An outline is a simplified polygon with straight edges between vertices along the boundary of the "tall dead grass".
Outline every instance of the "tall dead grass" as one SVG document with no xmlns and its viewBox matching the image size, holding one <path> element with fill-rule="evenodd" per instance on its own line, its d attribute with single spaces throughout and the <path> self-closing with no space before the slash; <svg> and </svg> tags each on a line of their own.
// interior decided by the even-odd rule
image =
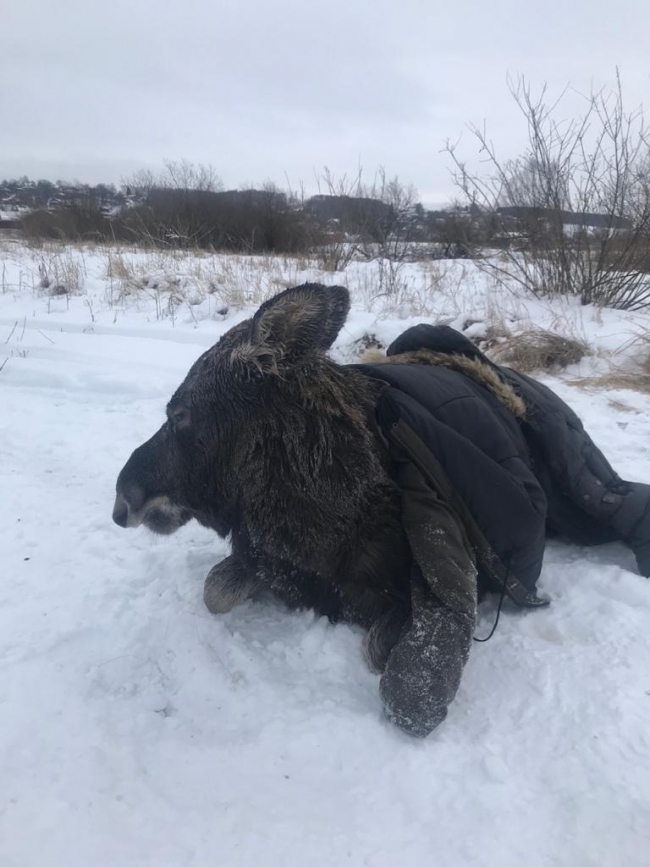
<svg viewBox="0 0 650 867">
<path fill-rule="evenodd" d="M 136 298 L 140 295 L 155 295 L 156 299 L 173 297 L 177 304 L 198 305 L 210 297 L 214 298 L 222 309 L 258 305 L 287 286 L 305 281 L 305 273 L 313 263 L 303 257 L 209 253 L 204 250 L 154 250 L 150 251 L 115 249 L 106 251 L 105 275 L 108 285 L 107 293 L 109 305 L 125 303 L 128 298 Z"/>
<path fill-rule="evenodd" d="M 42 251 L 38 258 L 39 289 L 45 294 L 50 296 L 63 295 L 77 295 L 83 292 L 85 279 L 87 274 L 83 255 L 75 255 L 71 249 L 63 247 L 53 252 Z"/>
<path fill-rule="evenodd" d="M 608 390 L 628 390 L 650 396 L 650 330 L 643 333 L 634 343 L 639 345 L 639 355 L 636 365 L 636 369 L 630 370 L 614 369 L 607 373 L 597 377 L 588 377 L 573 381 L 571 384 L 587 389 Z"/>
</svg>

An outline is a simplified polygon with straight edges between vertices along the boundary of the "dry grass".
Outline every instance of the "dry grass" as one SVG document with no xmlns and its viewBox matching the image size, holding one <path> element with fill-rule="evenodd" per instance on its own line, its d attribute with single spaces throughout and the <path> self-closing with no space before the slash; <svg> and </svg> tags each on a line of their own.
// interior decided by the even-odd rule
<svg viewBox="0 0 650 867">
<path fill-rule="evenodd" d="M 524 373 L 540 371 L 556 372 L 576 363 L 593 352 L 587 342 L 578 338 L 566 336 L 542 329 L 532 329 L 506 338 L 492 350 L 491 356 L 497 363 L 510 366 Z"/>
<path fill-rule="evenodd" d="M 608 405 L 614 409 L 619 412 L 626 413 L 634 413 L 638 411 L 633 407 L 627 404 L 620 400 L 612 398 L 608 398 Z"/>
<path fill-rule="evenodd" d="M 503 346 L 510 340 L 512 340 L 512 334 L 503 320 L 496 320 L 492 319 L 486 328 L 484 337 L 474 340 L 482 351 L 489 354 L 494 350 L 493 354 L 496 356 L 499 352 L 499 347 Z M 470 325 L 473 324 L 470 320 Z"/>
<path fill-rule="evenodd" d="M 109 252 L 107 257 L 106 276 L 109 286 L 110 301 L 113 303 L 121 301 L 126 297 L 142 287 L 142 274 L 138 273 L 132 261 L 128 261 L 122 253 L 116 252 Z"/>
<path fill-rule="evenodd" d="M 288 257 L 268 256 L 251 256 L 215 255 L 205 259 L 187 263 L 189 273 L 194 280 L 206 287 L 207 293 L 217 295 L 222 302 L 228 306 L 240 307 L 258 305 L 288 286 L 304 282 L 304 277 L 299 273 L 307 267 L 307 260 Z"/>
<path fill-rule="evenodd" d="M 74 295 L 83 293 L 84 281 L 86 276 L 84 260 L 74 256 L 71 250 L 64 247 L 54 252 L 47 253 L 44 249 L 38 263 L 39 287 L 44 294 L 52 296 L 61 295 Z"/>
<path fill-rule="evenodd" d="M 175 306 L 185 303 L 191 307 L 200 304 L 209 297 L 214 298 L 220 310 L 258 305 L 287 286 L 304 282 L 303 271 L 313 263 L 303 258 L 226 254 L 220 255 L 201 250 L 153 250 L 143 255 L 141 250 L 115 249 L 106 252 L 107 299 L 110 306 L 123 303 L 127 298 L 142 295 L 153 297 L 161 314 L 171 304 Z"/>
<path fill-rule="evenodd" d="M 588 389 L 628 390 L 650 396 L 650 353 L 640 364 L 636 371 L 627 371 L 615 370 L 602 376 L 585 378 L 574 381 L 570 384 Z M 610 400 L 610 404 L 614 405 L 617 401 Z"/>
<path fill-rule="evenodd" d="M 356 298 L 362 301 L 364 306 L 373 311 L 379 319 L 403 315 L 452 320 L 463 312 L 463 304 L 459 302 L 458 286 L 466 279 L 465 268 L 456 274 L 445 261 L 425 262 L 419 274 L 404 267 L 405 263 L 391 263 L 387 260 L 376 260 L 371 267 L 363 268 L 341 276 L 341 282 L 352 289 Z"/>
</svg>

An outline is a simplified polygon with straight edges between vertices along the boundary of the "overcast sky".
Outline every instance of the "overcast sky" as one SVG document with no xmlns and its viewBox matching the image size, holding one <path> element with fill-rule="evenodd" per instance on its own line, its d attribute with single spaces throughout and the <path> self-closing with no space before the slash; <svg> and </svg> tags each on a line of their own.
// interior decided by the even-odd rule
<svg viewBox="0 0 650 867">
<path fill-rule="evenodd" d="M 136 168 L 161 166 L 163 159 L 185 159 L 213 164 L 228 188 L 271 180 L 314 188 L 314 176 L 326 164 L 336 173 L 354 174 L 360 163 L 369 180 L 378 164 L 417 187 L 425 203 L 444 202 L 453 192 L 447 158 L 440 152 L 447 138 L 456 138 L 469 122 L 486 123 L 502 154 L 515 155 L 525 130 L 508 91 L 507 78 L 524 74 L 535 87 L 547 82 L 555 94 L 569 83 L 579 91 L 611 84 L 619 65 L 629 106 L 650 101 L 650 0 L 493 0 L 489 2 L 418 0 L 239 0 L 0 0 L 0 177 L 27 176 L 116 182 Z M 460 149 L 469 155 L 476 150 L 465 133 Z"/>
</svg>

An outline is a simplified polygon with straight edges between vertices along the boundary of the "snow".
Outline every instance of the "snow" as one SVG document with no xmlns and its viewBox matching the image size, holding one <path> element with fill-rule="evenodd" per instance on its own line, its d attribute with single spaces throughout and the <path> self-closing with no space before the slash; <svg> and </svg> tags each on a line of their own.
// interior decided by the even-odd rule
<svg viewBox="0 0 650 867">
<path fill-rule="evenodd" d="M 410 324 L 429 318 L 484 320 L 497 303 L 539 324 L 562 320 L 586 335 L 600 353 L 559 378 L 544 377 L 576 409 L 619 473 L 650 482 L 650 398 L 631 392 L 584 391 L 568 383 L 601 368 L 648 323 L 642 316 L 503 297 L 466 263 L 455 263 L 427 298 L 430 272 L 417 264 L 406 266 L 399 305 L 371 296 L 378 265 L 351 264 L 346 274 L 323 274 L 289 260 L 247 260 L 224 256 L 219 266 L 231 282 L 212 294 L 189 258 L 172 264 L 180 275 L 180 303 L 169 304 L 170 288 L 122 295 L 107 276 L 104 251 L 66 251 L 84 273 L 81 295 L 49 297 L 38 285 L 40 258 L 56 254 L 10 245 L 0 257 L 0 390 L 0 510 L 3 578 L 0 582 L 0 864 L 4 867 L 113 867 L 221 865 L 417 867 L 427 865 L 647 867 L 650 848 L 650 585 L 636 574 L 633 555 L 619 544 L 589 550 L 549 543 L 540 588 L 552 597 L 551 609 L 521 613 L 505 607 L 496 634 L 487 644 L 475 645 L 447 721 L 424 742 L 411 740 L 382 719 L 377 677 L 363 663 L 361 630 L 329 624 L 309 613 L 290 614 L 270 601 L 249 602 L 217 618 L 202 606 L 202 579 L 228 551 L 227 543 L 192 523 L 170 538 L 117 528 L 110 519 L 116 474 L 133 448 L 158 429 L 167 399 L 195 357 L 258 303 L 253 295 L 309 279 L 349 283 L 355 306 L 334 350 L 340 360 L 353 359 L 364 332 L 388 341 Z M 497 601 L 487 600 L 480 612 L 478 635 L 488 634 Z M 616 355 L 616 364 L 631 363 L 637 350 L 628 348 Z M 195 293 L 193 306 L 181 299 L 191 276 Z M 146 254 L 128 253 L 146 271 L 151 263 Z"/>
</svg>

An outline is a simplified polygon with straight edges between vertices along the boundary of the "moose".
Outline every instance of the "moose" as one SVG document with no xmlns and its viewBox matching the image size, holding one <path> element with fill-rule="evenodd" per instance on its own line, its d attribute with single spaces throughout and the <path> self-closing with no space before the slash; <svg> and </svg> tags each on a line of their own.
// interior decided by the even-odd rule
<svg viewBox="0 0 650 867">
<path fill-rule="evenodd" d="M 495 365 L 461 333 L 442 325 L 423 324 L 407 330 L 388 348 L 385 358 L 352 365 L 337 364 L 327 354 L 347 318 L 351 302 L 346 288 L 309 283 L 283 291 L 262 304 L 253 317 L 236 325 L 196 361 L 166 407 L 166 421 L 153 437 L 135 450 L 118 476 L 113 519 L 120 527 L 144 527 L 168 535 L 192 519 L 231 539 L 232 553 L 208 572 L 203 597 L 208 610 L 219 615 L 266 589 L 291 608 L 309 608 L 331 620 L 357 624 L 365 628 L 364 652 L 371 669 L 380 674 L 379 689 L 387 718 L 409 734 L 424 738 L 447 716 L 472 645 L 478 600 L 484 592 L 497 592 L 519 606 L 535 607 L 549 603 L 536 592 L 547 535 L 559 535 L 584 545 L 621 539 L 635 551 L 641 574 L 650 576 L 650 486 L 619 479 L 571 409 L 545 386 L 513 370 Z"/>
</svg>

